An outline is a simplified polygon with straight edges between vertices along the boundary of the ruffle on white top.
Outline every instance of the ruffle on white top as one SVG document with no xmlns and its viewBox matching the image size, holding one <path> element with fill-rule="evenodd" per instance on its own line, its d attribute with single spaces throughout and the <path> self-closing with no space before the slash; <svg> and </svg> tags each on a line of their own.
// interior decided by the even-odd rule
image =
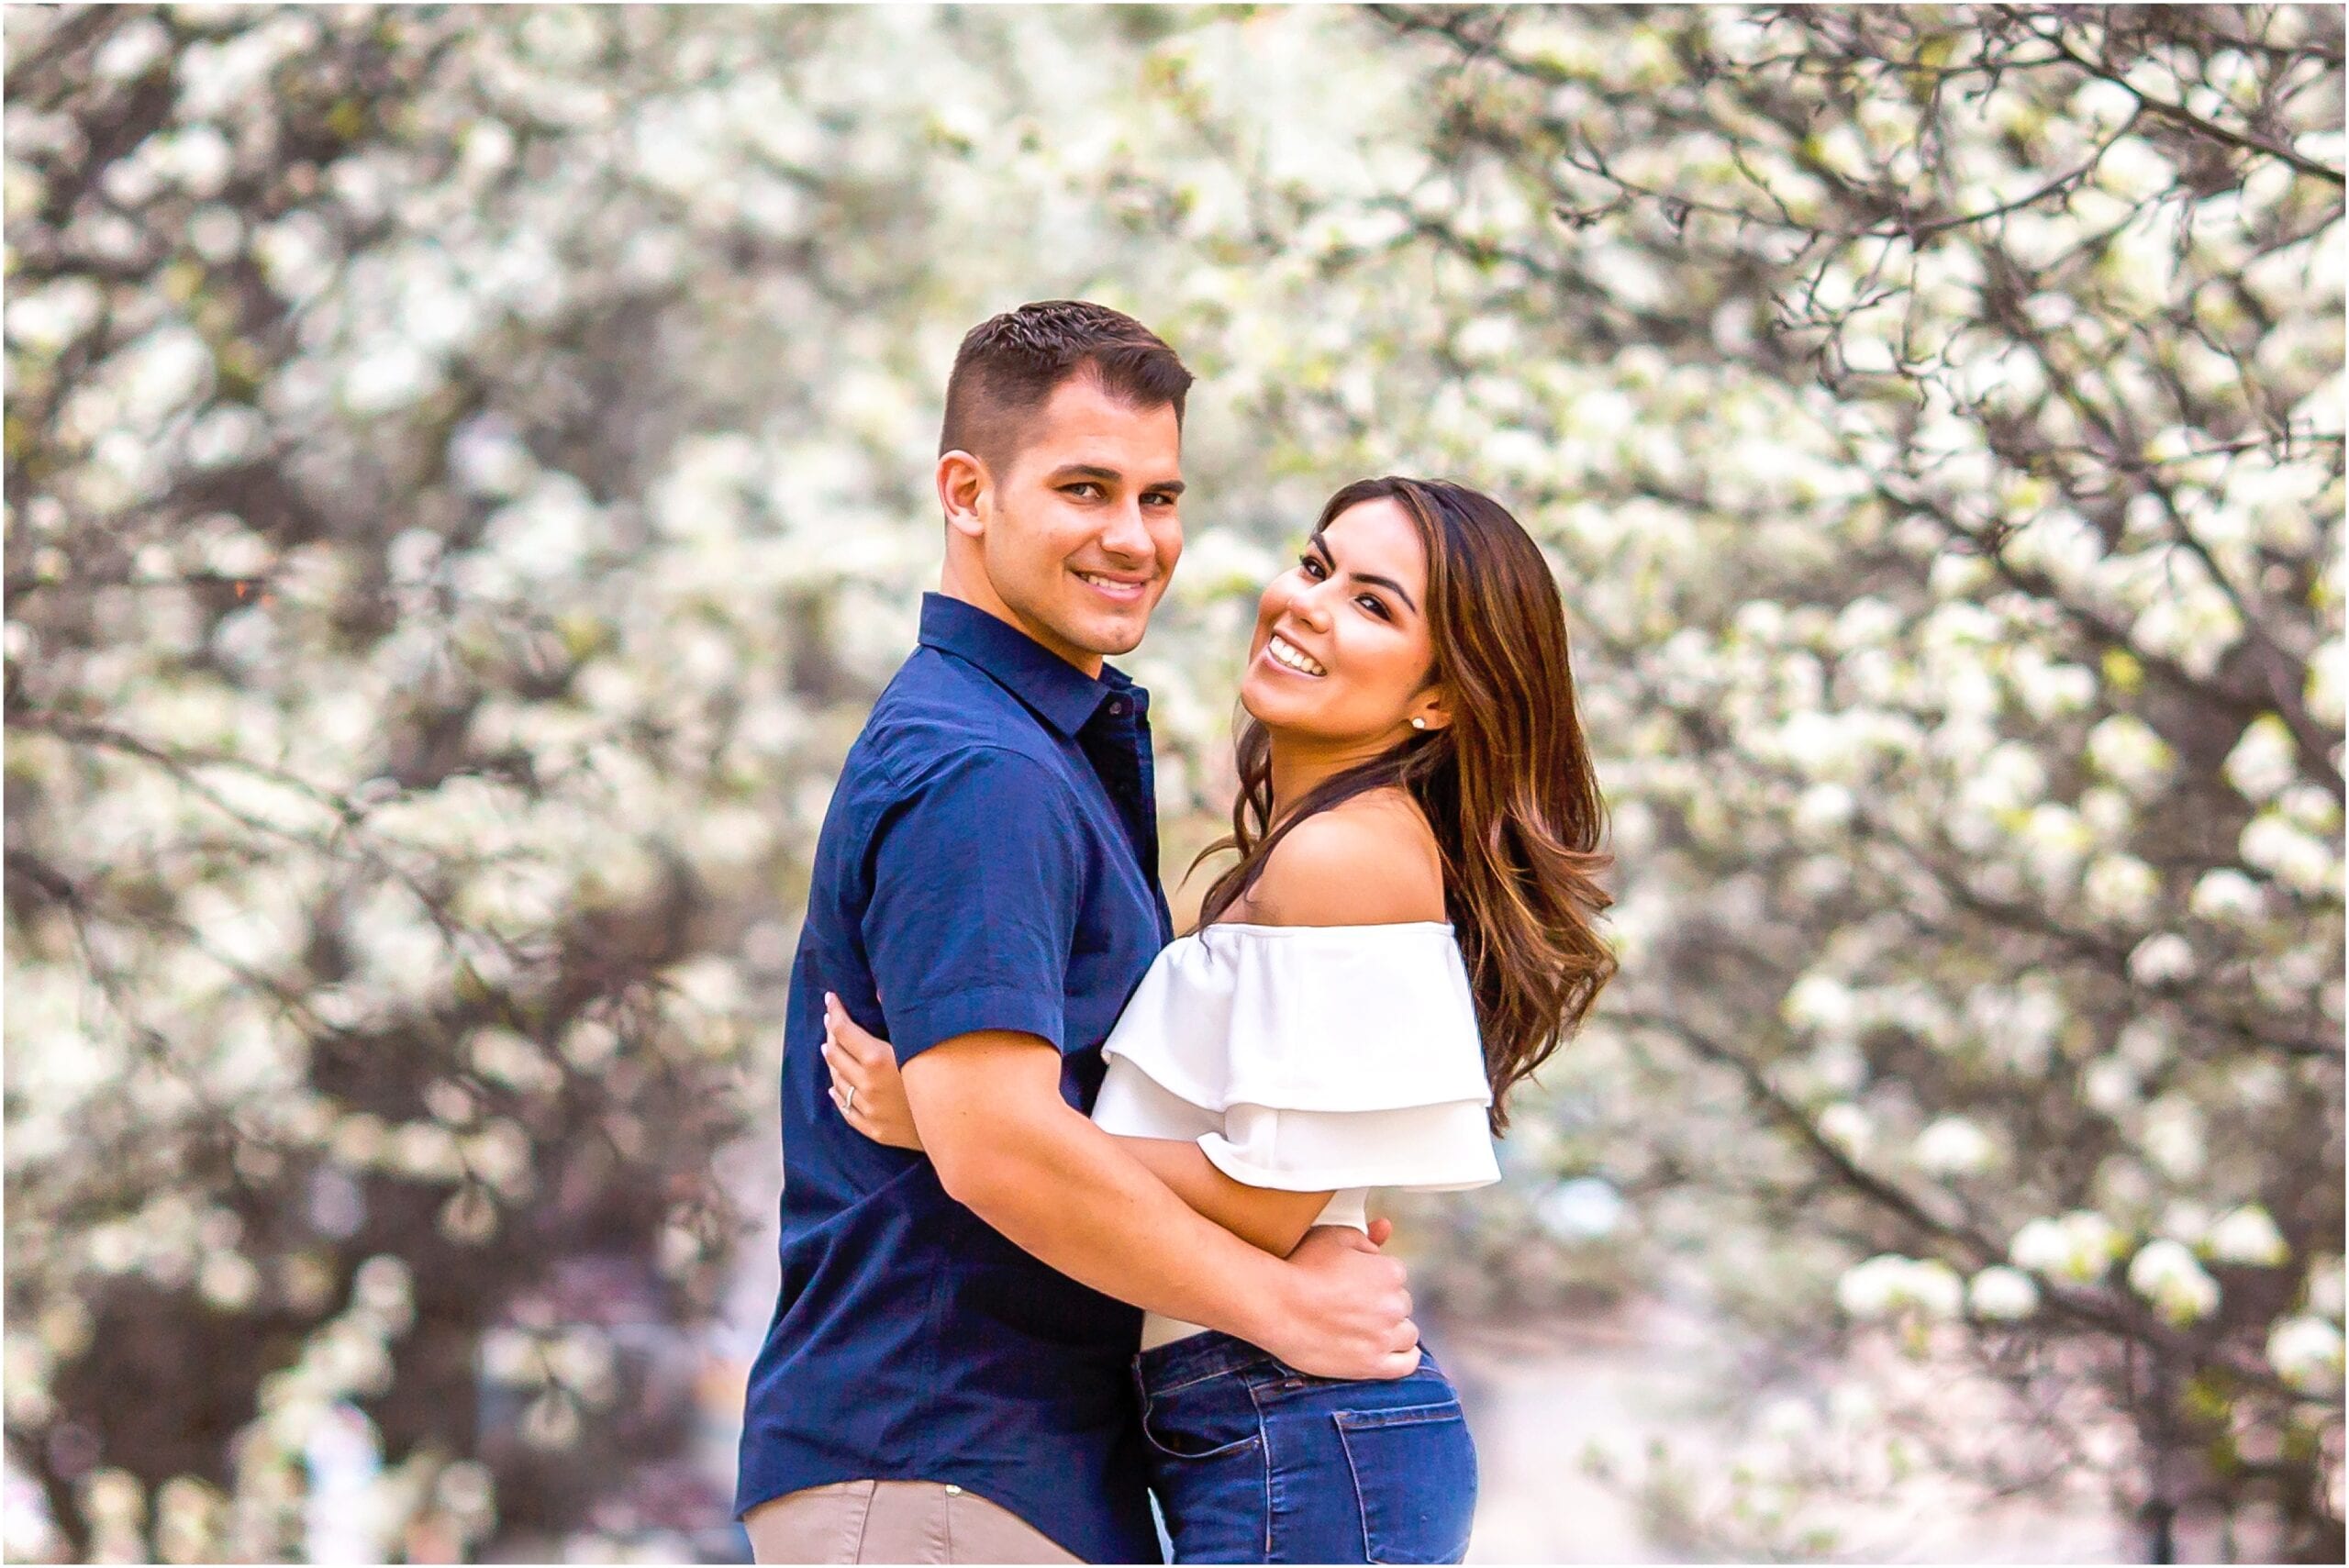
<svg viewBox="0 0 2349 1568">
<path fill-rule="evenodd" d="M 1216 1167 L 1245 1185 L 1298 1191 L 1391 1187 L 1452 1191 L 1498 1180 L 1485 1110 L 1491 1101 L 1465 965 L 1449 924 L 1423 923 L 1312 928 L 1219 923 L 1175 940 L 1157 956 L 1102 1049 L 1110 1064 L 1093 1118 L 1109 1131 L 1141 1136 L 1195 1137 Z"/>
</svg>

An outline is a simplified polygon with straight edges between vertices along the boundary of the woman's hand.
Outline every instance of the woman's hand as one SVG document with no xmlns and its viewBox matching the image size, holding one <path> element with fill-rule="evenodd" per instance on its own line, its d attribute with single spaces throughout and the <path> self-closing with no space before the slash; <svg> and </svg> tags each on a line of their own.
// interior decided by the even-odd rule
<svg viewBox="0 0 2349 1568">
<path fill-rule="evenodd" d="M 888 1146 L 920 1151 L 923 1146 L 913 1121 L 891 1045 L 861 1028 L 851 1018 L 833 994 L 825 993 L 826 1040 L 822 1051 L 831 1076 L 830 1097 L 852 1127 L 867 1138 Z"/>
</svg>

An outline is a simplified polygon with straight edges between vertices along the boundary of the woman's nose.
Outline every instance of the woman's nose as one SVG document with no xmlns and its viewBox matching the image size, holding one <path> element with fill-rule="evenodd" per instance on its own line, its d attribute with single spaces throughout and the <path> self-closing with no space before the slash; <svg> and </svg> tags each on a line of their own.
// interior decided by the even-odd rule
<svg viewBox="0 0 2349 1568">
<path fill-rule="evenodd" d="M 1317 630 L 1326 630 L 1330 623 L 1330 601 L 1327 596 L 1330 584 L 1325 581 L 1298 594 L 1292 602 L 1293 612 Z"/>
</svg>

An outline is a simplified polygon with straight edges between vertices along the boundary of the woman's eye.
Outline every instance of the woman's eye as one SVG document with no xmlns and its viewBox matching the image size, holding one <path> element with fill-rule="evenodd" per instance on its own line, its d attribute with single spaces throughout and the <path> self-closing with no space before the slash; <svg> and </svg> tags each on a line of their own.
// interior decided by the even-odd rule
<svg viewBox="0 0 2349 1568">
<path fill-rule="evenodd" d="M 1388 612 L 1383 603 L 1373 595 L 1366 595 L 1358 596 L 1356 602 L 1371 613 L 1383 619 L 1389 618 Z"/>
<path fill-rule="evenodd" d="M 1300 557 L 1299 564 L 1304 571 L 1317 581 L 1326 574 L 1317 558 L 1309 554 Z"/>
</svg>

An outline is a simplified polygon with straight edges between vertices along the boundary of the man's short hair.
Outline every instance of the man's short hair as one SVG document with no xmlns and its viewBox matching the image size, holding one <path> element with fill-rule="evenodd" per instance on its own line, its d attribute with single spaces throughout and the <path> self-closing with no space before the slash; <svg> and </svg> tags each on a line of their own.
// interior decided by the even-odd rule
<svg viewBox="0 0 2349 1568">
<path fill-rule="evenodd" d="M 1193 376 L 1168 345 L 1130 316 L 1091 302 L 1058 300 L 1027 304 L 981 323 L 963 337 L 949 380 L 940 453 L 959 450 L 974 454 L 999 473 L 1017 454 L 1030 422 L 1063 384 L 1081 374 L 1093 376 L 1106 394 L 1141 410 L 1172 406 L 1179 428 Z"/>
</svg>

